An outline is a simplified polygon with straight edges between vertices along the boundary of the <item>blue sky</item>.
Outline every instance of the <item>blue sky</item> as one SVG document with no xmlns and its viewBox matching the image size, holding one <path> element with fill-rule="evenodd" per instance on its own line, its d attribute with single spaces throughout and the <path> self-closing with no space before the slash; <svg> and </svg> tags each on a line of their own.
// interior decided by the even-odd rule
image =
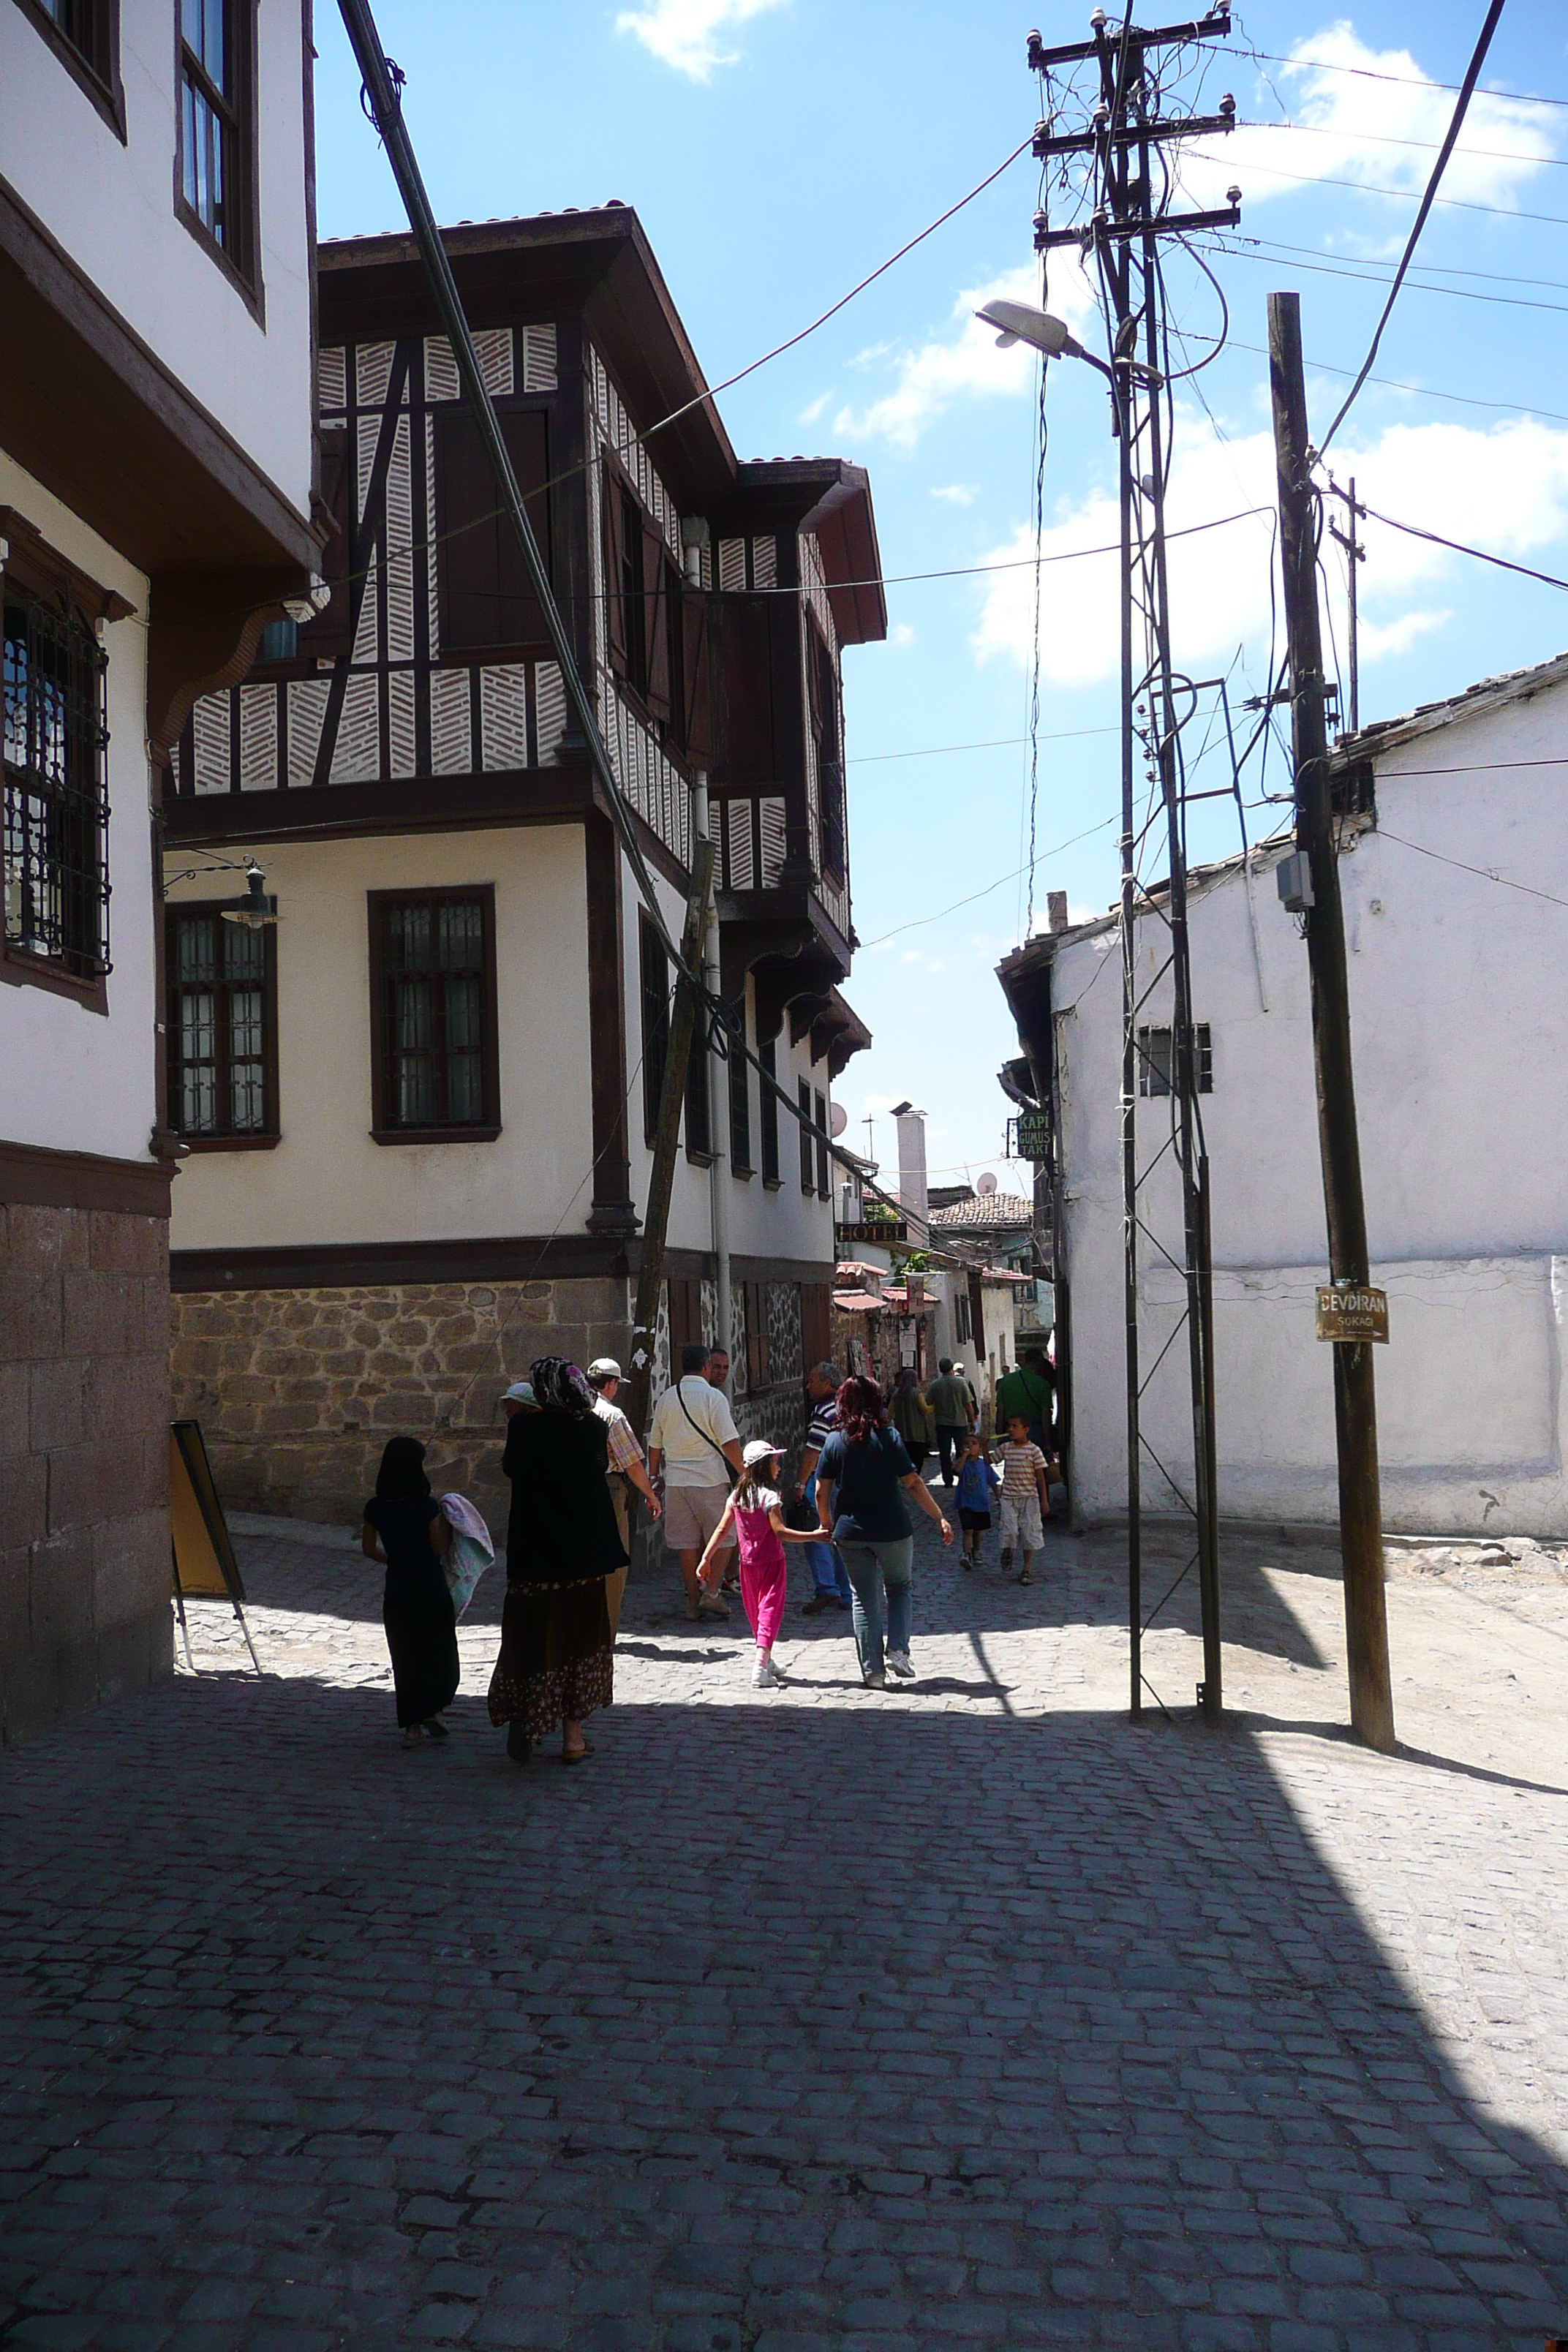
<svg viewBox="0 0 1568 2352">
<path fill-rule="evenodd" d="M 973 295 L 1001 287 L 1037 299 L 1030 246 L 1039 170 L 1027 157 L 813 338 L 721 398 L 726 425 L 742 457 L 830 451 L 869 467 L 889 588 L 890 643 L 852 651 L 845 662 L 858 960 L 848 992 L 877 1039 L 839 1083 L 852 1142 L 891 1157 L 890 1103 L 911 1095 L 928 1109 L 935 1180 L 997 1168 L 1005 1109 L 994 1073 L 1016 1047 L 992 968 L 1024 932 L 1027 824 L 1035 376 L 969 320 Z M 797 330 L 984 175 L 1029 133 L 1037 110 L 1020 9 L 820 0 L 578 0 L 568 9 L 486 0 L 382 0 L 384 45 L 407 73 L 406 113 L 439 217 L 448 222 L 623 200 L 637 206 L 710 381 L 719 381 Z M 1273 497 L 1264 340 L 1267 291 L 1300 291 L 1312 427 L 1323 431 L 1364 349 L 1452 100 L 1414 80 L 1458 81 L 1484 11 L 1480 0 L 1333 9 L 1273 0 L 1235 12 L 1232 40 L 1184 90 L 1207 109 L 1229 89 L 1247 125 L 1186 163 L 1195 198 L 1240 184 L 1244 215 L 1234 250 L 1206 254 L 1230 308 L 1229 344 L 1179 396 L 1169 519 L 1177 527 L 1237 514 Z M 1513 105 L 1478 100 L 1420 248 L 1426 275 L 1401 296 L 1375 373 L 1335 444 L 1334 470 L 1384 512 L 1555 572 L 1568 572 L 1568 105 Z M 1065 888 L 1075 917 L 1105 907 L 1116 890 L 1115 572 L 1104 558 L 1045 568 L 1035 904 Z M 1371 525 L 1363 581 L 1362 719 L 1377 719 L 1568 645 L 1568 597 Z M 1181 542 L 1172 563 L 1177 665 L 1256 692 L 1268 667 L 1268 521 L 1258 515 Z M 317 116 L 320 223 L 324 236 L 383 230 L 401 221 L 335 10 L 320 0 Z M 1067 361 L 1049 373 L 1045 548 L 1063 556 L 1114 535 L 1114 455 L 1098 380 Z M 1568 100 L 1568 20 L 1552 0 L 1513 0 L 1492 46 L 1485 88 Z M 1218 302 L 1194 264 L 1171 260 L 1172 314 L 1196 337 L 1215 331 Z M 1093 326 L 1070 265 L 1056 264 L 1050 305 Z M 1081 37 L 1087 6 L 1036 11 L 1047 42 Z M 1237 845 L 1218 803 L 1192 836 L 1194 856 Z M 1343 572 L 1331 566 L 1329 608 L 1343 656 Z M 954 570 L 964 576 L 898 584 L 898 574 Z"/>
</svg>

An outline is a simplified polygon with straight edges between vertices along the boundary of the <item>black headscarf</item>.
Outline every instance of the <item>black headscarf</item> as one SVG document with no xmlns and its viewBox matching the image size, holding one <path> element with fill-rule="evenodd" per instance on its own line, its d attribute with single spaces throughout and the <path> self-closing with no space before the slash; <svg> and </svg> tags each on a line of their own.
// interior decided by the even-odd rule
<svg viewBox="0 0 1568 2352">
<path fill-rule="evenodd" d="M 558 1357 L 542 1357 L 531 1364 L 529 1377 L 540 1407 L 546 1412 L 563 1412 L 578 1415 L 592 1414 L 596 1401 L 584 1375 L 576 1365 Z"/>
<path fill-rule="evenodd" d="M 377 1500 L 400 1502 L 417 1499 L 431 1494 L 430 1483 L 423 1469 L 426 1452 L 425 1444 L 411 1436 L 397 1436 L 387 1441 L 377 1475 L 375 1491 Z"/>
</svg>

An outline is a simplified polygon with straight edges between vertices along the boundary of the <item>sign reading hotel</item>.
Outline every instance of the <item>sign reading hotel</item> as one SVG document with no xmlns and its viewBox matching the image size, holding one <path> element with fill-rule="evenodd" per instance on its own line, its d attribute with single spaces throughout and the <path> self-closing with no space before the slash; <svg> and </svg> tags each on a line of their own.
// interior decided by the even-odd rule
<svg viewBox="0 0 1568 2352">
<path fill-rule="evenodd" d="M 1389 1337 L 1387 1296 L 1384 1290 L 1372 1286 L 1327 1286 L 1317 1287 L 1316 1334 L 1319 1340 L 1356 1343 L 1368 1341 L 1386 1343 Z"/>
</svg>

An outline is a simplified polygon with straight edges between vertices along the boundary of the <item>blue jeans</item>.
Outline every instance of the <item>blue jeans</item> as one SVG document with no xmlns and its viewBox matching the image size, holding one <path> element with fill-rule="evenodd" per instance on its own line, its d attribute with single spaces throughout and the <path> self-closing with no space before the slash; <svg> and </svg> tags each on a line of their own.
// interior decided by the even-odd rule
<svg viewBox="0 0 1568 2352">
<path fill-rule="evenodd" d="M 886 1597 L 886 1651 L 908 1654 L 912 1626 L 912 1536 L 895 1540 L 842 1539 L 839 1547 L 854 1593 L 853 1624 L 862 1675 L 876 1674 L 884 1669 L 884 1587 Z"/>
<path fill-rule="evenodd" d="M 836 1547 L 826 1542 L 814 1542 L 801 1548 L 811 1570 L 816 1591 L 835 1593 L 842 1602 L 848 1604 L 852 1597 L 850 1585 Z M 805 1483 L 803 1493 L 805 1501 L 815 1512 L 816 1503 L 816 1476 L 815 1472 Z"/>
</svg>

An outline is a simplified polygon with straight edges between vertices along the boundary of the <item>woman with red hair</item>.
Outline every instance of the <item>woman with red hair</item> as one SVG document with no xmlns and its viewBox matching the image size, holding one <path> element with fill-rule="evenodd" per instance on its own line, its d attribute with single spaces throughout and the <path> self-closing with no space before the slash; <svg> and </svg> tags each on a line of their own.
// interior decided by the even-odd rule
<svg viewBox="0 0 1568 2352">
<path fill-rule="evenodd" d="M 904 1497 L 908 1494 L 938 1526 L 944 1545 L 952 1545 L 952 1529 L 910 1459 L 899 1433 L 890 1427 L 881 1389 L 871 1380 L 851 1376 L 837 1391 L 837 1425 L 822 1450 L 816 1467 L 816 1502 L 821 1530 L 837 1546 L 852 1587 L 854 1628 L 863 1683 L 868 1688 L 885 1688 L 888 1671 L 905 1681 L 915 1678 L 910 1651 L 912 1619 L 912 1527 Z"/>
</svg>

